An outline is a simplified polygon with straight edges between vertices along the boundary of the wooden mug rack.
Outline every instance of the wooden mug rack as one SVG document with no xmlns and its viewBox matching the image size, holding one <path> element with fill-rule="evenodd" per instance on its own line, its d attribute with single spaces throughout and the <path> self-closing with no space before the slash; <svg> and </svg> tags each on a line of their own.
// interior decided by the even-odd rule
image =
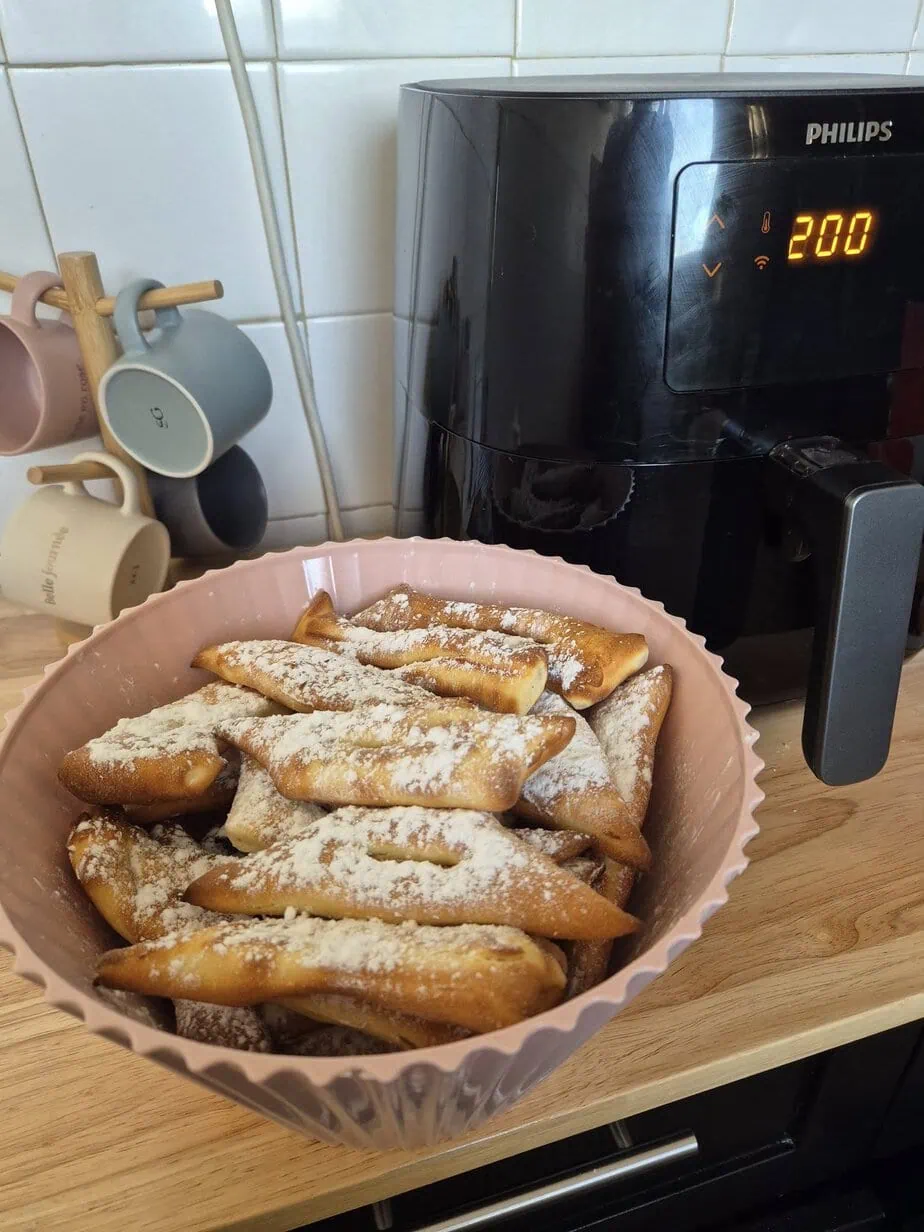
<svg viewBox="0 0 924 1232">
<path fill-rule="evenodd" d="M 96 413 L 100 436 L 107 451 L 123 460 L 137 476 L 141 503 L 144 512 L 152 516 L 154 512 L 144 468 L 126 453 L 112 436 L 102 418 L 99 409 L 99 385 L 103 376 L 122 353 L 111 319 L 115 306 L 115 297 L 105 295 L 96 256 L 93 252 L 69 252 L 56 254 L 63 287 L 49 289 L 40 298 L 46 304 L 66 311 L 70 316 L 77 338 Z M 223 285 L 216 279 L 149 290 L 140 298 L 139 308 L 143 310 L 183 305 L 220 299 L 223 295 Z M 27 474 L 32 483 L 43 483 L 111 477 L 99 464 L 62 464 L 52 467 L 31 467 Z M 19 280 L 16 276 L 0 271 L 0 289 L 13 292 Z"/>
<path fill-rule="evenodd" d="M 91 252 L 58 253 L 56 258 L 64 289 L 52 288 L 40 296 L 41 302 L 69 313 L 76 334 L 102 440 L 106 451 L 123 460 L 137 477 L 141 508 L 147 515 L 155 516 L 145 469 L 125 452 L 112 436 L 100 414 L 99 387 L 102 377 L 119 357 L 121 350 L 112 322 L 116 299 L 105 294 L 96 255 Z M 149 290 L 139 300 L 139 310 L 150 310 L 216 300 L 223 297 L 223 285 L 216 279 Z M 28 480 L 35 484 L 115 478 L 101 463 L 85 462 L 30 467 L 27 473 Z M 64 621 L 56 621 L 59 638 L 66 644 L 86 637 L 90 629 Z M 0 290 L 14 292 L 20 278 L 0 270 Z M 172 562 L 171 575 L 174 580 L 184 572 L 182 562 Z"/>
</svg>

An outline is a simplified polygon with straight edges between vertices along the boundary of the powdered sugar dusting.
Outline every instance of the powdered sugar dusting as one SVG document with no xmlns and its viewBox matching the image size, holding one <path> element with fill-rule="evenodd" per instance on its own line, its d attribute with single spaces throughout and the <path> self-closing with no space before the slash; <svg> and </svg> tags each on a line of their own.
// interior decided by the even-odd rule
<svg viewBox="0 0 924 1232">
<path fill-rule="evenodd" d="M 375 705 L 345 713 L 323 712 L 229 722 L 221 727 L 222 736 L 250 753 L 268 769 L 278 787 L 289 771 L 316 769 L 320 781 L 333 782 L 328 773 L 332 765 L 336 768 L 336 795 L 318 781 L 312 789 L 313 798 L 323 802 L 401 804 L 418 802 L 416 796 L 435 797 L 449 788 L 463 768 L 477 760 L 488 776 L 502 772 L 524 772 L 549 736 L 543 719 L 528 716 L 502 715 L 450 708 L 442 714 L 432 708 L 407 710 L 391 705 Z"/>
<path fill-rule="evenodd" d="M 233 951 L 244 963 L 262 967 L 271 955 L 278 952 L 300 967 L 355 974 L 388 974 L 431 961 L 463 971 L 471 955 L 493 955 L 501 957 L 522 953 L 529 939 L 518 929 L 495 925 L 463 925 L 447 928 L 412 923 L 388 924 L 378 920 L 327 920 L 301 914 L 292 920 L 264 918 L 223 923 L 197 940 L 207 941 L 212 951 L 220 955 Z M 172 948 L 182 936 L 165 936 L 150 943 L 153 950 Z"/>
<path fill-rule="evenodd" d="M 653 691 L 664 671 L 663 667 L 654 667 L 627 680 L 591 711 L 590 723 L 604 751 L 619 793 L 626 801 L 632 801 L 639 786 L 639 780 L 650 784 L 651 768 L 644 755 L 648 742 L 648 730 L 651 720 Z"/>
<path fill-rule="evenodd" d="M 257 1010 L 252 1007 L 238 1007 L 224 1006 L 178 998 L 174 1003 L 176 1015 L 176 1030 L 180 1037 L 248 1051 L 270 1053 L 272 1045 L 268 1032 Z"/>
<path fill-rule="evenodd" d="M 181 897 L 189 884 L 227 857 L 208 854 L 177 825 L 154 826 L 149 834 L 113 820 L 105 814 L 97 814 L 80 821 L 72 833 L 72 840 L 90 841 L 74 867 L 78 880 L 92 889 L 92 882 L 104 883 L 118 900 L 123 931 L 129 941 L 148 940 L 168 933 L 207 926 L 221 921 L 225 917 L 182 902 Z"/>
<path fill-rule="evenodd" d="M 442 810 L 411 807 L 364 809 L 347 807 L 336 811 L 311 824 L 303 834 L 236 863 L 224 876 L 229 885 L 242 893 L 266 891 L 317 891 L 343 893 L 353 906 L 377 915 L 419 918 L 419 912 L 432 914 L 444 908 L 482 911 L 486 904 L 501 913 L 522 896 L 526 883 L 532 896 L 554 895 L 561 876 L 556 867 L 502 826 L 491 814 L 469 810 Z"/>
<path fill-rule="evenodd" d="M 126 765 L 142 758 L 172 757 L 204 753 L 218 755 L 218 748 L 214 736 L 216 726 L 223 721 L 240 717 L 266 715 L 277 709 L 260 694 L 236 685 L 214 682 L 189 695 L 140 716 L 122 719 L 111 729 L 85 746 L 91 762 L 96 765 Z"/>
<path fill-rule="evenodd" d="M 589 668 L 586 653 L 581 646 L 581 632 L 593 628 L 584 622 L 534 609 L 441 599 L 400 588 L 394 590 L 353 617 L 355 624 L 381 631 L 395 627 L 426 629 L 441 625 L 485 631 L 493 630 L 538 644 L 546 650 L 550 685 L 566 693 L 573 688 Z"/>
<path fill-rule="evenodd" d="M 292 837 L 313 821 L 325 814 L 325 810 L 319 805 L 307 802 L 289 800 L 278 791 L 266 770 L 246 754 L 242 756 L 238 788 L 222 831 L 232 843 L 241 850 L 251 852 L 260 850 L 280 840 Z"/>
<path fill-rule="evenodd" d="M 366 1033 L 356 1029 L 337 1025 L 326 1025 L 303 1036 L 289 1047 L 288 1052 L 292 1055 L 311 1057 L 340 1057 L 370 1055 L 387 1053 L 393 1050 L 393 1045 L 374 1038 Z"/>
<path fill-rule="evenodd" d="M 570 831 L 545 830 L 539 827 L 518 827 L 513 831 L 518 839 L 553 859 L 559 861 L 564 858 L 577 855 L 591 843 L 591 836 L 578 834 Z"/>
<path fill-rule="evenodd" d="M 406 663 L 441 657 L 462 659 L 497 669 L 510 669 L 519 665 L 532 666 L 542 652 L 534 641 L 492 630 L 482 631 L 436 626 L 428 628 L 388 631 L 378 631 L 355 625 L 348 621 L 331 618 L 329 624 L 330 634 L 355 649 L 361 658 L 384 667 L 402 666 Z"/>
<path fill-rule="evenodd" d="M 601 746 L 586 720 L 556 694 L 544 692 L 534 705 L 532 714 L 568 714 L 576 720 L 575 735 L 565 749 L 547 762 L 525 781 L 522 791 L 523 798 L 544 812 L 549 812 L 564 796 L 596 789 L 611 789 L 615 786 Z"/>
<path fill-rule="evenodd" d="M 278 640 L 256 640 L 224 643 L 214 650 L 229 667 L 251 674 L 253 686 L 266 690 L 273 684 L 276 699 L 295 708 L 309 710 L 349 711 L 359 706 L 380 703 L 408 706 L 432 701 L 432 695 L 425 690 L 378 669 L 358 663 L 352 658 L 317 647 Z"/>
</svg>

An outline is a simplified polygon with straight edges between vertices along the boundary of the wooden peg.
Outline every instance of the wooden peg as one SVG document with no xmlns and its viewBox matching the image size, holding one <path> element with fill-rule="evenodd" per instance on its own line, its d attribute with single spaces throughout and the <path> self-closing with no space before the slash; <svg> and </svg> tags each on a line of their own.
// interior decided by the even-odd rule
<svg viewBox="0 0 924 1232">
<path fill-rule="evenodd" d="M 223 298 L 223 286 L 219 280 L 206 280 L 150 290 L 141 297 L 139 304 L 140 310 L 147 310 L 216 300 Z M 51 288 L 40 297 L 41 301 L 50 306 L 69 312 L 69 303 L 66 291 L 59 288 Z M 102 296 L 95 302 L 95 310 L 99 316 L 112 317 L 115 308 L 116 298 L 112 296 Z M 13 292 L 19 279 L 13 275 L 0 270 L 0 290 Z"/>
<path fill-rule="evenodd" d="M 118 479 L 108 467 L 100 463 L 92 461 L 83 462 L 29 467 L 26 473 L 28 481 L 35 485 L 70 482 L 81 482 L 102 479 Z"/>
<path fill-rule="evenodd" d="M 144 293 L 139 300 L 139 310 L 153 310 L 159 308 L 184 305 L 215 300 L 223 298 L 223 286 L 219 280 L 206 280 L 198 282 L 153 289 Z M 115 311 L 116 297 L 104 296 L 98 300 L 95 306 L 97 313 L 102 316 L 111 317 Z"/>
<path fill-rule="evenodd" d="M 144 468 L 125 452 L 109 431 L 100 413 L 99 385 L 103 376 L 121 354 L 110 318 L 100 316 L 96 309 L 97 302 L 104 297 L 96 255 L 90 252 L 59 253 L 57 259 L 68 302 L 68 308 L 77 337 L 96 410 L 100 433 L 106 450 L 123 460 L 137 476 L 142 511 L 150 516 L 155 515 Z"/>
</svg>

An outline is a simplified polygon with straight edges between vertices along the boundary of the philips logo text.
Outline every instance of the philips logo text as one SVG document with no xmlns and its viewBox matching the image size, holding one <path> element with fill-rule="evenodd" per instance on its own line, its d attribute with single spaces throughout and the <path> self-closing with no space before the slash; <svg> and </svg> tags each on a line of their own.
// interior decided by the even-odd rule
<svg viewBox="0 0 924 1232">
<path fill-rule="evenodd" d="M 890 141 L 892 134 L 892 120 L 874 121 L 868 121 L 820 123 L 809 123 L 806 128 L 805 145 L 811 145 L 816 142 L 823 144 L 841 144 L 869 142 L 875 140 L 882 142 Z"/>
</svg>

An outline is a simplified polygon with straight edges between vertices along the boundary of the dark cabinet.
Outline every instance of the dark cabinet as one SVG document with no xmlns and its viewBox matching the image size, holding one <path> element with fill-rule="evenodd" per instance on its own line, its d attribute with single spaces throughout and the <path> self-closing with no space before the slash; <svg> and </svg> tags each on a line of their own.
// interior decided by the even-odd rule
<svg viewBox="0 0 924 1232">
<path fill-rule="evenodd" d="M 313 1232 L 416 1232 L 420 1229 L 460 1232 L 635 1232 L 668 1229 L 672 1232 L 856 1232 L 894 1226 L 881 1197 L 883 1175 L 893 1189 L 902 1154 L 924 1144 L 924 1039 L 920 1024 L 908 1025 L 538 1149 L 310 1226 Z"/>
</svg>

